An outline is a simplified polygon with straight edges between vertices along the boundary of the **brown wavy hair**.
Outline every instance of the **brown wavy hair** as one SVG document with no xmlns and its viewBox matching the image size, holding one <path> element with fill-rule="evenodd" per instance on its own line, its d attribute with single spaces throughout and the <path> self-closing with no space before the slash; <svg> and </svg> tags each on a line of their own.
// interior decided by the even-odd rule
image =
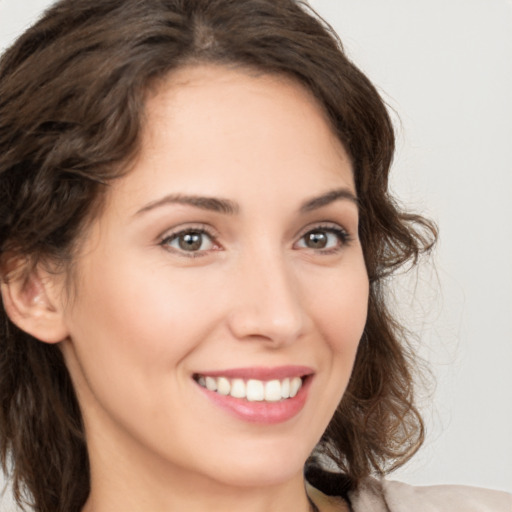
<svg viewBox="0 0 512 512">
<path fill-rule="evenodd" d="M 386 307 L 385 286 L 389 275 L 406 263 L 415 264 L 420 254 L 430 249 L 436 237 L 435 227 L 422 217 L 402 212 L 388 192 L 388 175 L 394 151 L 394 132 L 386 107 L 373 85 L 348 59 L 337 36 L 304 2 L 290 0 L 61 0 L 7 50 L 0 61 L 0 258 L 3 281 L 9 278 L 5 269 L 10 255 L 23 256 L 27 268 L 45 260 L 62 263 L 64 271 L 71 265 L 78 235 L 93 219 L 109 182 L 124 173 L 139 149 L 146 92 L 155 82 L 188 63 L 213 63 L 290 76 L 313 93 L 326 112 L 337 135 L 352 158 L 360 210 L 360 233 L 370 284 L 368 317 L 348 389 L 318 447 L 331 457 L 344 475 L 346 486 L 354 488 L 365 475 L 384 472 L 403 463 L 417 450 L 423 439 L 423 424 L 413 402 L 412 357 L 402 330 Z M 90 489 L 88 458 L 79 405 L 58 345 L 44 344 L 18 329 L 0 308 L 0 456 L 4 471 L 11 476 L 17 504 L 30 503 L 37 512 L 74 512 L 82 509 Z"/>
</svg>

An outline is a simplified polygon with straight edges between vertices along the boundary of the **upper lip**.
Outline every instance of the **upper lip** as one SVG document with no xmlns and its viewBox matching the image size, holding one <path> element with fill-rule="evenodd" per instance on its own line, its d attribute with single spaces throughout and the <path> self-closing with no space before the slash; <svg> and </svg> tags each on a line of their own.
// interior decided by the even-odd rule
<svg viewBox="0 0 512 512">
<path fill-rule="evenodd" d="M 199 372 L 195 375 L 215 377 L 219 377 L 247 379 L 253 379 L 265 381 L 277 379 L 278 380 L 295 377 L 303 377 L 315 373 L 311 367 L 298 365 L 285 365 L 287 366 L 267 367 L 245 367 Z"/>
</svg>

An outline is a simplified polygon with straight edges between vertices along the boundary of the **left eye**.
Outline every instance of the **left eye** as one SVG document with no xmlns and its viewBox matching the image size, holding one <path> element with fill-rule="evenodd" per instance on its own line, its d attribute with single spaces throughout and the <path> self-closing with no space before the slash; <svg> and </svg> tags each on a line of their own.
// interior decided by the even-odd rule
<svg viewBox="0 0 512 512">
<path fill-rule="evenodd" d="M 343 230 L 331 228 L 318 228 L 307 232 L 307 233 L 301 237 L 297 245 L 300 248 L 305 248 L 317 250 L 335 249 L 340 247 L 346 243 L 348 236 Z"/>
<path fill-rule="evenodd" d="M 187 230 L 172 235 L 166 238 L 162 241 L 162 245 L 181 251 L 188 252 L 190 253 L 209 250 L 213 248 L 214 244 L 212 237 L 203 231 L 197 230 Z"/>
</svg>

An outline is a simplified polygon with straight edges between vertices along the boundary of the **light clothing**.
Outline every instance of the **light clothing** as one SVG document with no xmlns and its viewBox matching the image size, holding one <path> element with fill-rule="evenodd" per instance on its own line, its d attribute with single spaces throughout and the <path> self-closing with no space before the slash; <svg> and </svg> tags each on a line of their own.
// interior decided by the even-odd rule
<svg viewBox="0 0 512 512">
<path fill-rule="evenodd" d="M 467 486 L 455 485 L 413 486 L 399 482 L 382 479 L 369 478 L 361 483 L 357 490 L 348 493 L 348 498 L 353 512 L 512 512 L 512 494 L 503 492 Z M 343 512 L 348 510 L 346 503 L 341 497 L 333 496 L 328 496 L 317 489 L 307 489 L 311 497 L 321 512 Z"/>
</svg>

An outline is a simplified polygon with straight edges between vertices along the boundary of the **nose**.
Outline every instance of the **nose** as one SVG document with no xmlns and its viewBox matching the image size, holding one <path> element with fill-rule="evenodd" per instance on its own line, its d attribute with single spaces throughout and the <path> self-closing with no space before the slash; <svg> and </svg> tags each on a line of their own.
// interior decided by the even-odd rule
<svg viewBox="0 0 512 512">
<path fill-rule="evenodd" d="M 246 340 L 250 339 L 264 341 L 275 347 L 286 345 L 294 342 L 304 333 L 307 316 L 301 302 L 298 280 L 293 271 L 281 255 L 271 254 L 263 254 L 259 252 L 251 257 L 245 258 L 238 266 L 233 276 L 233 306 L 228 317 L 229 328 L 236 338 Z"/>
</svg>

